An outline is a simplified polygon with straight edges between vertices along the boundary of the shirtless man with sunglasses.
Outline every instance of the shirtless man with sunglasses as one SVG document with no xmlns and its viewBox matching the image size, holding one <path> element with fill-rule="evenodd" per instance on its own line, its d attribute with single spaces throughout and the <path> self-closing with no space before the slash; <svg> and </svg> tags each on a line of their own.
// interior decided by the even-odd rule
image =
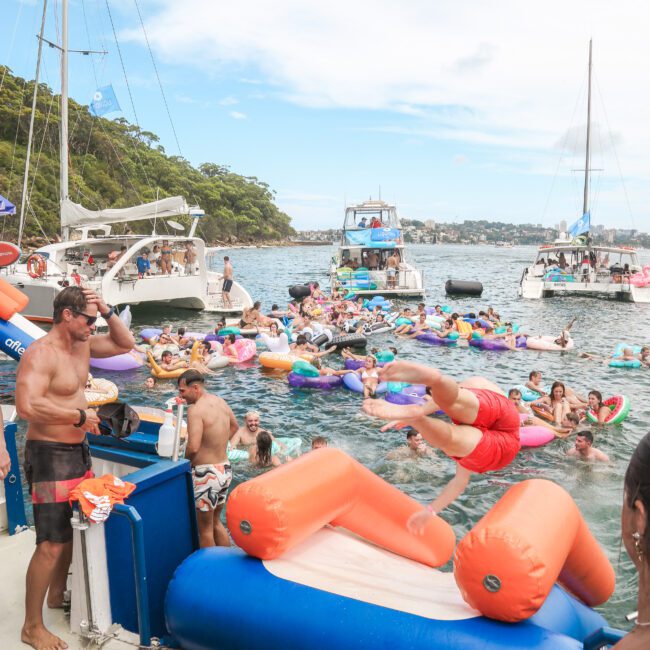
<svg viewBox="0 0 650 650">
<path fill-rule="evenodd" d="M 48 607 L 62 607 L 72 549 L 71 509 L 68 500 L 69 491 L 85 478 L 93 475 L 85 432 L 98 433 L 99 419 L 95 411 L 88 408 L 84 393 L 89 371 L 89 357 L 103 358 L 128 352 L 135 344 L 133 336 L 111 307 L 92 291 L 75 286 L 63 289 L 54 300 L 52 329 L 42 338 L 32 343 L 24 353 L 18 367 L 16 381 L 16 406 L 18 415 L 29 423 L 25 451 L 25 472 L 34 504 L 34 519 L 36 531 L 36 548 L 27 571 L 26 600 L 26 615 L 20 639 L 38 650 L 61 650 L 68 647 L 64 641 L 47 630 L 43 624 L 42 610 L 46 593 Z M 92 336 L 98 315 L 102 316 L 108 324 L 108 334 Z"/>
</svg>

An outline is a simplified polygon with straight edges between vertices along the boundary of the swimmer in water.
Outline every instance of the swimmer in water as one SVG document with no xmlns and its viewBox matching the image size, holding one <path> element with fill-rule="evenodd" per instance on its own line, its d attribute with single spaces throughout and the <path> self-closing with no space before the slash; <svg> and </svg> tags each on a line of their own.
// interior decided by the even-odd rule
<svg viewBox="0 0 650 650">
<path fill-rule="evenodd" d="M 590 410 L 597 419 L 598 423 L 604 423 L 610 415 L 611 413 L 610 409 L 603 404 L 602 394 L 598 390 L 593 390 L 588 393 L 589 407 Z"/>
<path fill-rule="evenodd" d="M 396 406 L 382 400 L 364 400 L 363 410 L 370 415 L 391 421 L 381 429 L 410 426 L 417 430 L 432 447 L 440 449 L 457 463 L 456 475 L 429 506 L 409 518 L 407 526 L 412 533 L 422 534 L 429 518 L 438 513 L 455 500 L 465 489 L 473 472 L 482 473 L 503 468 L 510 464 L 520 449 L 519 432 L 520 418 L 516 408 L 496 385 L 482 377 L 473 377 L 459 383 L 444 375 L 437 369 L 409 362 L 392 362 L 381 369 L 379 374 L 382 381 L 401 381 L 413 384 L 423 384 L 430 389 L 431 400 L 422 405 Z M 441 419 L 426 417 L 441 408 L 451 419 L 451 424 Z"/>
<path fill-rule="evenodd" d="M 406 445 L 401 446 L 389 452 L 386 457 L 389 460 L 416 459 L 435 455 L 433 449 L 426 444 L 420 433 L 414 430 L 409 430 L 406 434 Z"/>
<path fill-rule="evenodd" d="M 145 381 L 145 389 L 150 390 L 156 387 L 156 381 L 154 377 L 147 377 Z"/>
<path fill-rule="evenodd" d="M 554 422 L 559 424 L 565 419 L 567 414 L 571 412 L 571 408 L 567 398 L 564 383 L 556 381 L 552 384 L 550 394 L 536 400 L 535 404 L 543 407 L 547 407 L 553 418 Z"/>
<path fill-rule="evenodd" d="M 413 325 L 408 327 L 408 331 L 404 332 L 405 338 L 414 338 L 423 333 L 431 330 L 430 325 L 426 323 L 426 314 L 423 312 L 419 314 L 418 321 Z"/>
<path fill-rule="evenodd" d="M 593 446 L 593 433 L 589 430 L 581 430 L 576 433 L 576 438 L 574 447 L 568 450 L 567 455 L 587 461 L 608 462 L 610 461 L 609 457 L 603 452 Z"/>
<path fill-rule="evenodd" d="M 264 431 L 260 431 L 257 435 L 255 444 L 249 447 L 249 462 L 254 466 L 263 468 L 268 467 L 277 467 L 283 463 L 277 456 L 272 453 L 273 441 L 268 432 Z"/>
<path fill-rule="evenodd" d="M 363 394 L 364 398 L 375 397 L 376 392 L 379 382 L 379 371 L 377 367 L 377 359 L 371 355 L 366 358 L 364 367 L 352 372 L 355 372 L 360 375 L 363 386 Z"/>
<path fill-rule="evenodd" d="M 328 447 L 328 439 L 323 436 L 315 436 L 311 442 L 311 449 L 313 450 Z"/>
<path fill-rule="evenodd" d="M 559 437 L 565 437 L 572 433 L 575 428 L 580 424 L 580 417 L 575 413 L 568 413 L 565 418 L 559 426 L 554 426 L 545 420 L 536 416 L 526 405 L 522 399 L 521 391 L 516 388 L 511 388 L 508 393 L 508 398 L 515 406 L 519 413 L 529 416 L 520 424 L 523 426 L 542 426 L 551 430 Z"/>
<path fill-rule="evenodd" d="M 344 348 L 341 352 L 342 356 L 347 359 L 353 359 L 365 362 L 367 355 L 359 355 L 355 354 L 348 348 Z M 398 352 L 397 348 L 393 347 L 389 347 L 388 350 L 395 356 L 397 356 Z M 376 348 L 372 348 L 370 352 L 372 356 L 375 356 L 381 351 Z"/>
</svg>

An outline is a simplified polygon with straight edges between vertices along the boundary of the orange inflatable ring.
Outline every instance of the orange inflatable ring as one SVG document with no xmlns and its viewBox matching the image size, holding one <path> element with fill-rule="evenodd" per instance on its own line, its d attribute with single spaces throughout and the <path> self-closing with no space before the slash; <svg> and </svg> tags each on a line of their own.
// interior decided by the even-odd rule
<svg viewBox="0 0 650 650">
<path fill-rule="evenodd" d="M 26 262 L 27 268 L 28 273 L 31 278 L 37 278 L 41 277 L 45 274 L 46 270 L 46 261 L 44 257 L 40 254 L 34 253 L 28 257 Z"/>
</svg>

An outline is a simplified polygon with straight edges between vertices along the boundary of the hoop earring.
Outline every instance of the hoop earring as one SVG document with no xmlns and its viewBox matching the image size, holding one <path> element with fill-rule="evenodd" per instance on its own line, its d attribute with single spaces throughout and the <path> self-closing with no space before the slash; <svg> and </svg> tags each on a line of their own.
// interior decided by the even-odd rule
<svg viewBox="0 0 650 650">
<path fill-rule="evenodd" d="M 638 560 L 642 562 L 644 555 L 644 551 L 641 543 L 642 535 L 637 531 L 632 534 L 632 535 Z"/>
</svg>

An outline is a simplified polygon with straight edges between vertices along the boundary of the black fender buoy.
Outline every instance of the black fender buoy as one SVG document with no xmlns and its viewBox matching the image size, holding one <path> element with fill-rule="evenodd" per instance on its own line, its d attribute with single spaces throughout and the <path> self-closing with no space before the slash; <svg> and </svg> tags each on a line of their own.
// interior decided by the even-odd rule
<svg viewBox="0 0 650 650">
<path fill-rule="evenodd" d="M 308 285 L 295 285 L 290 287 L 288 291 L 290 296 L 296 300 L 300 300 L 310 295 L 312 291 Z"/>
<path fill-rule="evenodd" d="M 350 335 L 345 335 L 333 337 L 330 344 L 334 346 L 338 349 L 349 347 L 360 348 L 366 347 L 367 343 L 366 337 L 360 334 L 348 334 Z"/>
<path fill-rule="evenodd" d="M 450 279 L 445 283 L 445 290 L 447 295 L 466 295 L 481 296 L 483 290 L 483 286 L 481 282 L 475 281 L 454 280 Z"/>
<path fill-rule="evenodd" d="M 314 346 L 321 347 L 325 343 L 332 340 L 332 335 L 330 330 L 325 330 L 310 341 Z"/>
</svg>

